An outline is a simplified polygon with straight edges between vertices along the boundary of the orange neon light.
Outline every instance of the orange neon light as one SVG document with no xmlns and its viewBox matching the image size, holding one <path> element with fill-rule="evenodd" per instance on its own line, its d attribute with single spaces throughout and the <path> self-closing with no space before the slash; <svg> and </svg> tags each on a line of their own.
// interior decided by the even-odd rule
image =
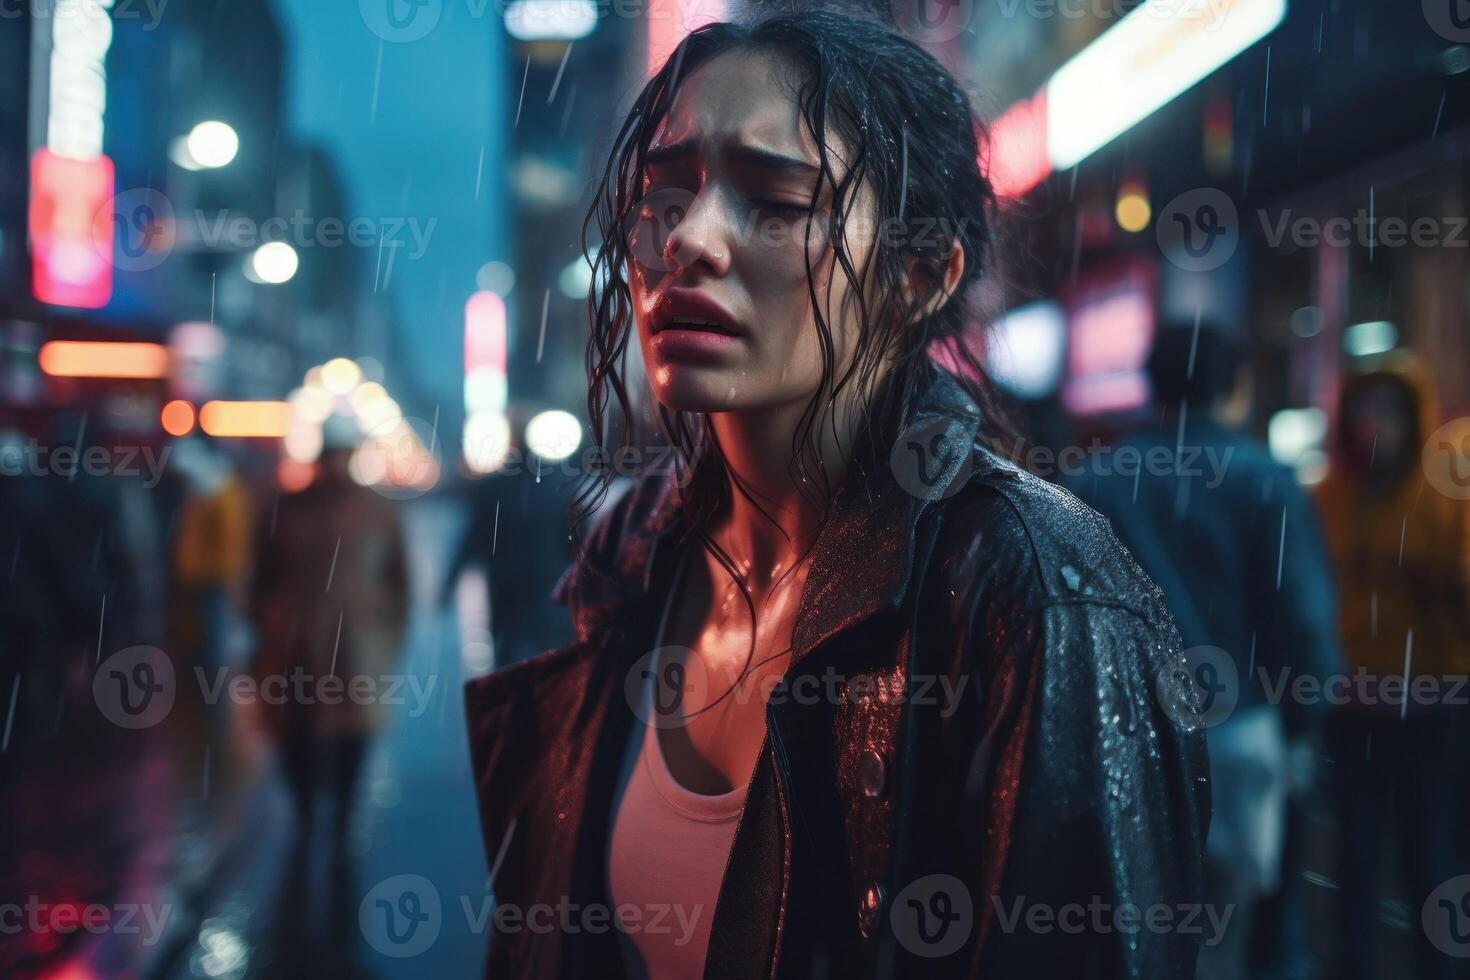
<svg viewBox="0 0 1470 980">
<path fill-rule="evenodd" d="M 162 427 L 167 434 L 178 437 L 186 435 L 193 430 L 196 418 L 195 409 L 192 403 L 184 400 L 173 400 L 164 405 L 160 418 Z"/>
<path fill-rule="evenodd" d="M 169 359 L 167 349 L 160 344 L 139 342 L 91 342 L 58 340 L 45 343 L 40 349 L 38 358 L 40 369 L 48 375 L 65 377 L 160 379 L 166 376 Z"/>
<path fill-rule="evenodd" d="M 209 401 L 199 409 L 199 423 L 202 430 L 211 436 L 224 437 L 284 437 L 290 429 L 291 409 L 285 401 Z"/>
</svg>

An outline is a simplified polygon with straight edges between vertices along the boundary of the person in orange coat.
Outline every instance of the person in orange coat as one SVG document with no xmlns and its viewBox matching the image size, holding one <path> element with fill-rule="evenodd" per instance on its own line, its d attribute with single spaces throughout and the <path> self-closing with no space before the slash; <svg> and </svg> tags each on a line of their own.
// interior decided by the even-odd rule
<svg viewBox="0 0 1470 980">
<path fill-rule="evenodd" d="M 1440 884 L 1467 870 L 1460 841 L 1467 769 L 1465 679 L 1470 666 L 1470 502 L 1446 493 L 1423 447 L 1438 427 L 1436 397 L 1429 379 L 1411 355 L 1397 352 L 1366 362 L 1342 389 L 1334 467 L 1317 495 L 1341 589 L 1339 620 L 1344 658 L 1352 675 L 1327 688 L 1337 706 L 1328 736 L 1335 761 L 1338 815 L 1341 822 L 1340 976 L 1375 975 L 1379 900 L 1394 895 L 1381 889 L 1379 855 L 1388 840 L 1398 849 L 1422 977 L 1446 976 L 1452 961 L 1434 946 L 1429 930 L 1419 928 L 1422 907 Z M 1388 826 L 1392 811 L 1398 812 L 1398 827 Z"/>
<path fill-rule="evenodd" d="M 296 837 L 284 887 L 272 976 L 315 975 L 353 948 L 355 901 L 347 843 L 353 798 L 369 739 L 384 724 L 384 697 L 390 686 L 407 612 L 407 574 L 403 538 L 395 503 L 352 480 L 348 462 L 361 439 L 352 420 L 334 416 L 324 427 L 324 443 L 317 479 L 302 492 L 280 498 L 273 521 L 265 521 L 254 586 L 254 611 L 260 639 L 253 670 L 261 692 L 264 726 L 279 739 L 282 768 L 296 807 Z M 310 891 L 312 855 L 320 845 L 331 856 L 326 935 L 317 934 Z M 317 842 L 312 829 L 319 810 L 328 810 L 330 838 Z"/>
</svg>

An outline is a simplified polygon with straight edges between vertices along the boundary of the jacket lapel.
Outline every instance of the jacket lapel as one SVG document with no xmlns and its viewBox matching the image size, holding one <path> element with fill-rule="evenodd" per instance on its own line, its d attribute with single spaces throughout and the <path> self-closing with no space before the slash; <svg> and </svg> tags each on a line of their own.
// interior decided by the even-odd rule
<svg viewBox="0 0 1470 980">
<path fill-rule="evenodd" d="M 929 363 L 931 377 L 913 415 L 890 454 L 882 457 L 864 446 L 857 453 L 848 476 L 834 496 L 828 517 L 814 549 L 793 639 L 793 667 L 826 639 L 883 609 L 902 605 L 913 570 L 915 532 L 924 507 L 958 489 L 970 472 L 980 417 L 974 402 L 948 373 Z"/>
</svg>

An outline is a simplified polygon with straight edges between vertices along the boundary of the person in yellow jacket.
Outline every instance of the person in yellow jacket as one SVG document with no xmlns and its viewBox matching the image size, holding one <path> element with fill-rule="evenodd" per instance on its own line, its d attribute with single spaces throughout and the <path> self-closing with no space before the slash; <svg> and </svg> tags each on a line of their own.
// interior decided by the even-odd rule
<svg viewBox="0 0 1470 980">
<path fill-rule="evenodd" d="M 1414 357 L 1399 351 L 1367 361 L 1344 384 L 1341 395 L 1334 464 L 1317 495 L 1340 587 L 1339 623 L 1348 676 L 1324 680 L 1322 692 L 1337 707 L 1329 727 L 1340 829 L 1339 977 L 1376 975 L 1380 899 L 1402 898 L 1408 906 L 1421 977 L 1449 976 L 1454 963 L 1434 941 L 1434 889 L 1467 870 L 1460 836 L 1470 759 L 1466 746 L 1470 660 L 1470 502 L 1442 492 L 1425 445 L 1438 428 L 1436 393 Z M 1397 852 L 1406 894 L 1382 880 L 1380 855 L 1385 847 Z"/>
<path fill-rule="evenodd" d="M 231 651 L 249 571 L 252 509 L 250 491 L 230 458 L 208 437 L 197 433 L 176 441 L 171 447 L 173 470 L 181 476 L 182 497 L 170 546 L 170 585 L 169 624 L 170 642 L 186 677 L 194 678 L 196 669 L 208 679 L 208 685 L 188 684 L 185 690 L 198 690 L 201 701 L 195 703 L 204 724 L 204 747 L 208 752 L 200 770 L 208 799 L 220 806 L 228 795 L 235 772 L 228 705 L 221 700 L 204 698 L 203 690 L 220 690 L 219 681 L 231 672 Z"/>
</svg>

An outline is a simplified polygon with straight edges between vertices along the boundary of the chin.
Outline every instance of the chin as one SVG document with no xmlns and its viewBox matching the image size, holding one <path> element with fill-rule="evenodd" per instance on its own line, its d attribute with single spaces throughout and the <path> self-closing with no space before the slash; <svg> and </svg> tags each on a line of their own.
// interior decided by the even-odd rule
<svg viewBox="0 0 1470 980">
<path fill-rule="evenodd" d="M 750 407 L 750 380 L 748 375 L 722 367 L 712 365 L 674 362 L 650 364 L 648 375 L 654 396 L 661 405 L 671 411 L 699 413 L 714 413 L 736 411 Z"/>
</svg>

